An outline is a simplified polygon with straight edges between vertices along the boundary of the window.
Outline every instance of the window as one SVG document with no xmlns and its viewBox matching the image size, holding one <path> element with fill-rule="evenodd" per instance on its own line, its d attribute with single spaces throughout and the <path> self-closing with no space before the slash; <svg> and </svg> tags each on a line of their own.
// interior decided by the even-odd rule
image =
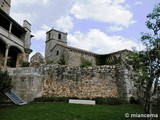
<svg viewBox="0 0 160 120">
<path fill-rule="evenodd" d="M 58 56 L 59 55 L 59 51 L 56 51 L 56 55 Z"/>
<path fill-rule="evenodd" d="M 61 39 L 61 34 L 59 33 L 58 35 L 58 39 Z"/>
</svg>

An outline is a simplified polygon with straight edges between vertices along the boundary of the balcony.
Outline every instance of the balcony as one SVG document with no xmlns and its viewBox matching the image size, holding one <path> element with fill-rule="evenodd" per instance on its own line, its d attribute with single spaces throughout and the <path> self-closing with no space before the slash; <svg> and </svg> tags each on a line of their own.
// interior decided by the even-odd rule
<svg viewBox="0 0 160 120">
<path fill-rule="evenodd" d="M 14 34 L 8 32 L 10 31 L 8 31 L 2 27 L 0 25 L 0 34 L 8 39 L 6 39 L 7 41 L 6 42 L 11 44 L 14 43 L 19 44 L 17 45 L 23 46 L 24 44 L 22 40 L 22 39 L 19 38 L 14 35 Z"/>
</svg>

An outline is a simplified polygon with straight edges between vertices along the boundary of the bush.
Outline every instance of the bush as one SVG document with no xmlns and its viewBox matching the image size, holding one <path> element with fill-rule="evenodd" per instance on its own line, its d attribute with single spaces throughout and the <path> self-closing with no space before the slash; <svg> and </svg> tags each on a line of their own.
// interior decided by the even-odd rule
<svg viewBox="0 0 160 120">
<path fill-rule="evenodd" d="M 118 105 L 123 103 L 123 102 L 120 98 L 110 97 L 105 100 L 107 100 L 107 104 L 110 105 Z"/>
<path fill-rule="evenodd" d="M 34 102 L 63 102 L 68 103 L 69 99 L 79 99 L 75 97 L 38 97 L 40 98 L 36 98 L 35 97 Z"/>
<path fill-rule="evenodd" d="M 130 104 L 141 104 L 141 101 L 136 99 L 134 98 L 136 97 L 130 97 L 130 102 L 129 100 Z"/>
<path fill-rule="evenodd" d="M 92 63 L 90 61 L 83 59 L 82 58 L 80 67 L 83 67 L 81 68 L 85 67 L 92 66 Z"/>
<path fill-rule="evenodd" d="M 157 99 L 157 107 L 160 108 L 160 97 L 158 98 Z"/>
<path fill-rule="evenodd" d="M 11 82 L 11 78 L 6 70 L 5 72 L 0 71 L 0 95 L 1 101 L 3 97 L 4 99 L 4 94 L 12 88 Z"/>
<path fill-rule="evenodd" d="M 96 104 L 101 104 L 114 105 L 118 105 L 123 103 L 123 101 L 119 98 L 112 97 L 104 98 L 98 97 L 93 99 L 96 101 Z"/>
<path fill-rule="evenodd" d="M 107 102 L 106 98 L 97 97 L 97 98 L 92 99 L 96 101 L 96 104 L 107 104 Z"/>
<path fill-rule="evenodd" d="M 100 104 L 101 106 L 101 104 L 112 105 L 118 105 L 123 103 L 121 99 L 120 98 L 116 98 L 112 97 L 104 98 L 99 97 L 91 99 L 89 98 L 84 98 L 70 97 L 38 97 L 40 98 L 36 98 L 35 97 L 34 102 L 63 102 L 68 103 L 69 99 L 74 99 L 89 100 L 95 100 L 96 102 L 96 104 Z"/>
<path fill-rule="evenodd" d="M 54 61 L 52 60 L 48 60 L 50 59 L 46 60 L 46 64 L 54 64 Z"/>
</svg>

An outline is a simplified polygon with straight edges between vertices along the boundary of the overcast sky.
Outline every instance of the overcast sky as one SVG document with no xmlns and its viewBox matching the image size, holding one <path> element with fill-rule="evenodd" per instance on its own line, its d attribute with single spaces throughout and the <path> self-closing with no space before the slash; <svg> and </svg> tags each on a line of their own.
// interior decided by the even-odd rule
<svg viewBox="0 0 160 120">
<path fill-rule="evenodd" d="M 140 50 L 141 46 L 139 40 L 140 42 L 140 33 L 147 31 L 145 24 L 146 19 L 146 15 L 152 11 L 155 5 L 160 0 L 12 0 L 11 5 L 11 16 L 22 25 L 24 19 L 28 20 L 32 25 L 32 33 L 35 37 L 31 40 L 31 49 L 33 49 L 33 54 L 38 51 L 44 55 L 45 48 L 46 32 L 53 28 L 63 31 L 68 33 L 68 45 L 71 46 L 87 50 L 98 53 L 103 54 L 109 53 L 124 49 L 131 49 L 135 47 Z"/>
</svg>

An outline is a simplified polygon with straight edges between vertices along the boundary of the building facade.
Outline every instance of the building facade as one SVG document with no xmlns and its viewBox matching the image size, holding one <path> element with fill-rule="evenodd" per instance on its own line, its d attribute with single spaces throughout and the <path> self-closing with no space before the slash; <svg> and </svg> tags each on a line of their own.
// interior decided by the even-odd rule
<svg viewBox="0 0 160 120">
<path fill-rule="evenodd" d="M 46 61 L 48 61 L 55 64 L 64 64 L 69 66 L 72 67 L 80 66 L 84 60 L 87 61 L 88 61 L 93 65 L 91 66 L 102 65 L 112 65 L 116 64 L 117 61 L 120 62 L 122 57 L 124 57 L 128 52 L 128 50 L 123 50 L 108 54 L 98 54 L 88 51 L 80 49 L 73 47 L 67 45 L 67 33 L 62 32 L 54 29 L 53 27 L 51 30 L 46 33 L 46 40 L 45 57 Z"/>
<path fill-rule="evenodd" d="M 18 67 L 22 66 L 23 62 L 27 62 L 29 58 L 29 54 L 33 51 L 30 49 L 31 41 L 31 36 L 32 38 L 31 31 L 31 24 L 27 21 L 25 19 L 22 26 L 19 24 L 9 15 L 10 11 L 11 0 L 0 0 L 0 68 L 13 67 Z"/>
<path fill-rule="evenodd" d="M 49 65 L 44 64 L 44 63 L 43 58 L 39 53 L 32 57 L 31 61 L 41 63 L 45 65 L 38 66 L 40 67 L 16 68 L 14 67 L 21 67 L 23 63 L 28 61 L 29 55 L 32 51 L 30 48 L 31 42 L 31 25 L 28 21 L 24 20 L 23 27 L 19 24 L 9 15 L 10 11 L 11 4 L 11 0 L 0 0 L 0 68 L 4 68 L 9 67 L 8 72 L 10 73 L 13 83 L 14 83 L 13 90 L 14 91 L 27 102 L 33 101 L 34 98 L 39 97 L 47 96 L 48 97 L 68 97 L 89 98 L 104 97 L 102 98 L 111 97 L 121 97 L 127 100 L 133 95 L 134 91 L 132 85 L 130 81 L 130 77 L 125 68 L 123 68 L 120 66 L 114 66 L 115 62 L 119 61 L 128 51 L 124 50 L 116 52 L 110 54 L 106 54 L 102 55 L 80 49 L 73 47 L 67 45 L 67 33 L 52 29 L 46 33 L 46 40 L 45 57 L 46 61 L 50 61 L 56 64 L 64 64 L 69 66 L 53 65 Z M 80 67 L 75 67 L 81 65 L 83 60 L 89 61 L 93 67 L 89 67 L 84 69 Z M 107 66 L 104 64 L 114 64 Z M 105 65 L 103 66 L 95 66 L 97 65 Z"/>
</svg>

